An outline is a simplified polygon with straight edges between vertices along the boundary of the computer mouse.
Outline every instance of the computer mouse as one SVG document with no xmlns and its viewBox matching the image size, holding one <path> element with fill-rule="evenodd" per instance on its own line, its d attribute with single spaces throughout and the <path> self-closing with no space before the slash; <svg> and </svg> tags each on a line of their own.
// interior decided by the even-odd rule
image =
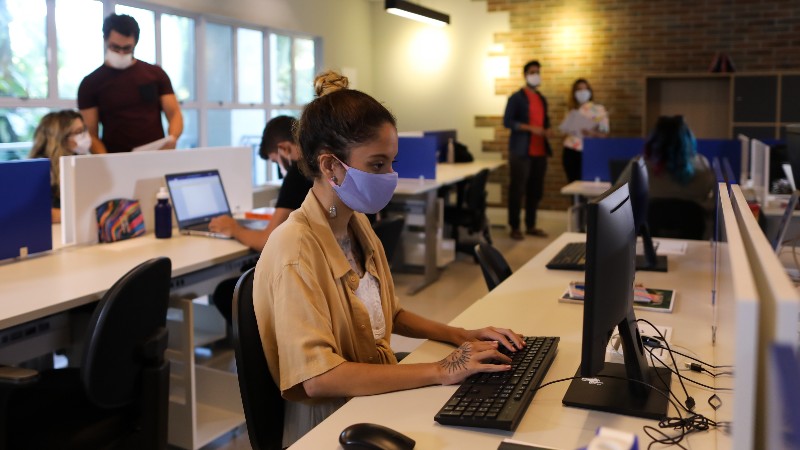
<svg viewBox="0 0 800 450">
<path fill-rule="evenodd" d="M 343 430 L 340 435 L 339 442 L 345 450 L 412 450 L 415 446 L 415 441 L 408 437 L 394 430 L 384 426 L 372 423 L 358 423 L 349 426 Z"/>
</svg>

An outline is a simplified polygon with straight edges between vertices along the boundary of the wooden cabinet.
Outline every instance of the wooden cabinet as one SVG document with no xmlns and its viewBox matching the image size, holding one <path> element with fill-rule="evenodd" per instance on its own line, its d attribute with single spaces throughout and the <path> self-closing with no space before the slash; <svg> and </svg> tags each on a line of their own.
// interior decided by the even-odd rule
<svg viewBox="0 0 800 450">
<path fill-rule="evenodd" d="M 800 123 L 800 72 L 774 72 L 769 73 L 738 73 L 658 74 L 646 76 L 642 130 L 644 136 L 649 134 L 659 116 L 683 114 L 697 138 L 716 138 L 731 139 L 740 134 L 762 139 L 780 139 L 784 137 L 786 124 Z"/>
</svg>

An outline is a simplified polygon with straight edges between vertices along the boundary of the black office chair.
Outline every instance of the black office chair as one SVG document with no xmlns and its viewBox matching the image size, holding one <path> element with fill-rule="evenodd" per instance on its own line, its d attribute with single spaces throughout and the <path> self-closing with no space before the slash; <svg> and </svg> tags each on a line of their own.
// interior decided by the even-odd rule
<svg viewBox="0 0 800 450">
<path fill-rule="evenodd" d="M 629 159 L 608 159 L 609 172 L 612 185 L 615 185 L 623 172 L 630 162 Z"/>
<path fill-rule="evenodd" d="M 170 290 L 171 264 L 169 258 L 155 258 L 136 267 L 121 278 L 107 291 L 95 309 L 89 324 L 81 367 L 42 371 L 34 381 L 13 384 L 5 380 L 0 381 L 0 402 L 2 418 L 0 433 L 0 448 L 21 449 L 166 449 L 169 388 L 169 362 L 163 358 L 167 343 L 166 317 Z"/>
<path fill-rule="evenodd" d="M 444 220 L 452 226 L 452 236 L 456 242 L 456 250 L 474 255 L 474 241 L 470 243 L 462 242 L 459 235 L 458 228 L 463 227 L 471 234 L 479 233 L 485 242 L 492 244 L 489 222 L 486 213 L 487 204 L 486 199 L 486 187 L 489 175 L 489 169 L 484 169 L 468 180 L 464 189 L 463 199 L 453 206 L 446 207 L 444 213 Z"/>
<path fill-rule="evenodd" d="M 706 213 L 702 206 L 693 201 L 680 199 L 661 198 L 655 199 L 650 198 L 648 209 L 648 223 L 652 237 L 658 237 L 700 240 L 704 238 L 706 222 Z"/>
<path fill-rule="evenodd" d="M 499 251 L 490 244 L 484 243 L 480 243 L 475 246 L 474 251 L 477 259 L 480 265 L 489 291 L 491 291 L 498 285 L 512 274 L 512 270 L 503 256 Z"/>
<path fill-rule="evenodd" d="M 254 450 L 280 450 L 282 446 L 284 415 L 284 402 L 279 389 L 272 379 L 262 346 L 253 304 L 253 286 L 254 268 L 245 272 L 238 281 L 233 298 L 233 317 L 234 345 L 240 392 L 247 425 L 250 442 Z"/>
<path fill-rule="evenodd" d="M 373 229 L 376 234 L 383 245 L 387 260 L 391 265 L 398 246 L 400 242 L 405 222 L 404 218 L 400 216 L 396 217 L 388 218 L 377 221 L 372 224 Z"/>
</svg>

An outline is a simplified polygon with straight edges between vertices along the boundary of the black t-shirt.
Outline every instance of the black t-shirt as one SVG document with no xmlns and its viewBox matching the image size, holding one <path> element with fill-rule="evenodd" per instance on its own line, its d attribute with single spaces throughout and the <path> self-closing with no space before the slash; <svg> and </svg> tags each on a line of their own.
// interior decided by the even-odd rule
<svg viewBox="0 0 800 450">
<path fill-rule="evenodd" d="M 122 152 L 129 151 L 134 147 L 148 143 L 164 137 L 164 132 L 161 120 L 161 96 L 174 93 L 170 80 L 162 68 L 137 59 L 135 64 L 123 70 L 116 69 L 103 65 L 84 78 L 78 89 L 78 109 L 98 108 L 99 123 L 102 124 L 102 140 L 109 152 Z"/>
<path fill-rule="evenodd" d="M 296 163 L 293 163 L 286 173 L 283 183 L 280 189 L 275 208 L 284 208 L 294 210 L 300 207 L 309 191 L 313 185 L 312 181 L 308 180 L 300 171 Z"/>
</svg>

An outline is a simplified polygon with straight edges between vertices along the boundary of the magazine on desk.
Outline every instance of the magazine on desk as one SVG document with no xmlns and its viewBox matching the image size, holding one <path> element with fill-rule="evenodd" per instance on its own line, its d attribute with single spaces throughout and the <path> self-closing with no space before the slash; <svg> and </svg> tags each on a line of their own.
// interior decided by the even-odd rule
<svg viewBox="0 0 800 450">
<path fill-rule="evenodd" d="M 650 311 L 672 313 L 676 296 L 676 290 L 670 290 L 645 287 L 642 285 L 638 284 L 634 286 L 634 309 Z M 570 283 L 567 289 L 558 301 L 568 303 L 582 304 L 584 297 L 584 282 L 579 282 L 575 281 Z"/>
</svg>

